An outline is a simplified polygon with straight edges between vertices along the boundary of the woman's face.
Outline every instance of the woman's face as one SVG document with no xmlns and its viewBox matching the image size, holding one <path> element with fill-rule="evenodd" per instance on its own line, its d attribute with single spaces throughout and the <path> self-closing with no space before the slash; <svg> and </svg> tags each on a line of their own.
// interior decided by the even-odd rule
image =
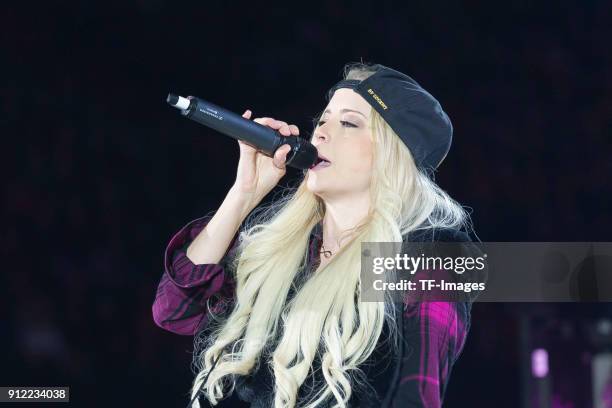
<svg viewBox="0 0 612 408">
<path fill-rule="evenodd" d="M 370 124 L 371 106 L 359 95 L 351 89 L 341 88 L 336 91 L 329 102 L 314 131 L 311 141 L 318 151 L 320 157 L 328 160 L 330 164 L 322 163 L 308 170 L 307 179 L 307 186 L 309 190 L 323 198 L 363 192 L 369 191 L 372 168 L 372 141 Z"/>
</svg>

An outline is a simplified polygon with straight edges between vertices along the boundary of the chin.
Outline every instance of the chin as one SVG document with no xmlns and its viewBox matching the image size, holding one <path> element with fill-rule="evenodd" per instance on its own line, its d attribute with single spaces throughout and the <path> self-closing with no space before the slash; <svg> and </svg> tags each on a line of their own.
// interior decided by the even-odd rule
<svg viewBox="0 0 612 408">
<path fill-rule="evenodd" d="M 308 176 L 306 183 L 306 186 L 308 190 L 309 191 L 316 195 L 320 195 L 328 191 L 328 188 L 325 188 L 325 187 L 321 181 L 322 180 L 317 180 L 316 176 L 312 177 Z"/>
</svg>

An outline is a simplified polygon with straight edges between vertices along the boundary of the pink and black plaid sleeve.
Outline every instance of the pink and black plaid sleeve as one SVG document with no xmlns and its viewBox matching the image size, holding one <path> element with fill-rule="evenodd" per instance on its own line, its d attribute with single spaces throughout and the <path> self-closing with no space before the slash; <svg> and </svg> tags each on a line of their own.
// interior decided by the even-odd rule
<svg viewBox="0 0 612 408">
<path fill-rule="evenodd" d="M 403 331 L 405 342 L 405 350 L 401 365 L 400 379 L 393 401 L 393 408 L 441 408 L 446 389 L 452 368 L 463 349 L 471 323 L 471 302 L 435 301 L 414 301 L 404 300 Z M 449 242 L 471 242 L 470 236 L 462 232 L 446 230 L 438 233 L 434 241 Z"/>
<path fill-rule="evenodd" d="M 433 408 L 441 407 L 452 367 L 462 351 L 469 329 L 471 304 L 464 302 L 416 302 L 405 305 L 404 316 L 404 334 L 406 350 L 401 365 L 400 381 L 395 395 L 393 407 L 398 408 L 420 407 Z"/>
<path fill-rule="evenodd" d="M 218 264 L 205 264 L 195 265 L 186 255 L 186 249 L 193 240 L 204 228 L 211 217 L 206 216 L 191 221 L 174 235 L 167 246 L 164 258 L 164 270 L 156 293 L 156 297 L 152 307 L 153 320 L 159 327 L 174 333 L 184 335 L 193 335 L 208 323 L 209 314 L 207 308 L 207 301 L 213 313 L 219 313 L 229 307 L 234 300 L 235 283 L 227 271 L 227 263 L 236 250 L 238 234 L 234 237 L 224 258 Z"/>
</svg>

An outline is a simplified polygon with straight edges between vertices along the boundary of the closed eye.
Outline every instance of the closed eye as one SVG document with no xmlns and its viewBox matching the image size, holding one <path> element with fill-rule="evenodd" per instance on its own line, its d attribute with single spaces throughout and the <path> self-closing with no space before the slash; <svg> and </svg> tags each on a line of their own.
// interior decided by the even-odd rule
<svg viewBox="0 0 612 408">
<path fill-rule="evenodd" d="M 340 121 L 340 122 L 343 126 L 352 127 L 358 127 L 358 126 L 350 122 L 344 121 Z M 317 123 L 318 126 L 322 126 L 326 121 L 320 120 Z"/>
</svg>

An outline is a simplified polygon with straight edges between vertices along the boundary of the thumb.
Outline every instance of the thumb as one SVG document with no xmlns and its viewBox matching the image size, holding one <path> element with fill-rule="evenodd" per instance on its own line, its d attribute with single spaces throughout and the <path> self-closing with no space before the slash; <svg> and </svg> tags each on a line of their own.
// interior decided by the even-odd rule
<svg viewBox="0 0 612 408">
<path fill-rule="evenodd" d="M 273 161 L 274 166 L 280 169 L 284 170 L 286 167 L 286 159 L 288 154 L 291 150 L 291 146 L 287 144 L 284 145 L 276 151 Z"/>
</svg>

